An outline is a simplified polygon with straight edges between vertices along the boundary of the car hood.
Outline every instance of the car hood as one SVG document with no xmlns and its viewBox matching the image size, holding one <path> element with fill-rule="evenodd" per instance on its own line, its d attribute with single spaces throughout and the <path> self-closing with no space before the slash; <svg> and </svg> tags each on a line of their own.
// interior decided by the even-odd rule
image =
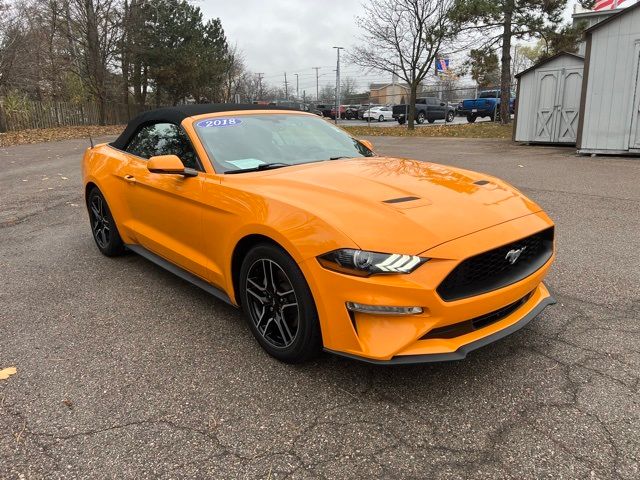
<svg viewBox="0 0 640 480">
<path fill-rule="evenodd" d="M 498 224 L 541 211 L 540 207 L 505 182 L 486 175 L 442 165 L 401 158 L 374 157 L 336 160 L 279 169 L 254 177 L 252 183 L 257 182 L 256 191 L 314 214 L 344 233 L 362 249 L 398 253 L 416 254 L 440 244 Z"/>
</svg>

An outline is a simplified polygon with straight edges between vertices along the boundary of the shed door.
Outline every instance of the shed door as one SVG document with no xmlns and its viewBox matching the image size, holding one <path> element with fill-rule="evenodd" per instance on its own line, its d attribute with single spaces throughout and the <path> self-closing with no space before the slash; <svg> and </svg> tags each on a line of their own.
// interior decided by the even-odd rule
<svg viewBox="0 0 640 480">
<path fill-rule="evenodd" d="M 640 149 L 640 42 L 636 46 L 636 68 L 635 89 L 635 93 L 633 103 L 633 115 L 631 124 L 630 149 Z"/>
<path fill-rule="evenodd" d="M 534 141 L 541 142 L 554 142 L 556 127 L 556 102 L 559 76 L 559 72 L 557 71 L 542 71 L 536 72 L 537 96 Z"/>
<path fill-rule="evenodd" d="M 565 143 L 575 143 L 577 139 L 577 131 L 581 93 L 582 86 L 583 68 L 581 67 L 564 69 L 560 79 L 558 96 L 559 100 L 559 112 L 557 116 L 557 127 L 554 141 Z"/>
</svg>

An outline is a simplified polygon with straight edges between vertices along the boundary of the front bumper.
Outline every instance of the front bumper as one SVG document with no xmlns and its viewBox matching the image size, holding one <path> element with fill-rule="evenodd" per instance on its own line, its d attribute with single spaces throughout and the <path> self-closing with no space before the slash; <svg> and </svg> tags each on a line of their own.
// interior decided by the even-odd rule
<svg viewBox="0 0 640 480">
<path fill-rule="evenodd" d="M 325 348 L 325 351 L 341 356 L 377 365 L 403 365 L 427 363 L 462 360 L 472 351 L 490 344 L 503 338 L 519 330 L 525 326 L 536 317 L 548 306 L 556 303 L 555 297 L 549 296 L 540 301 L 532 310 L 519 320 L 511 325 L 479 339 L 463 345 L 454 352 L 444 353 L 405 355 L 396 356 L 388 360 L 378 360 L 332 350 Z"/>
<path fill-rule="evenodd" d="M 470 351 L 497 340 L 521 328 L 554 301 L 542 281 L 554 259 L 554 255 L 537 271 L 515 283 L 480 295 L 453 301 L 444 301 L 436 292 L 438 285 L 463 260 L 474 255 L 542 231 L 554 223 L 543 213 L 538 213 L 495 226 L 435 247 L 420 254 L 432 259 L 409 275 L 380 275 L 367 278 L 354 277 L 327 270 L 312 257 L 301 264 L 315 299 L 321 325 L 324 345 L 326 351 L 374 363 L 414 363 L 461 359 Z M 405 306 L 423 307 L 423 314 L 391 316 L 349 312 L 344 304 L 349 301 L 370 305 Z M 463 332 L 456 336 L 438 335 L 442 329 L 451 328 L 505 308 L 511 305 L 517 305 L 498 319 L 473 330 Z"/>
</svg>

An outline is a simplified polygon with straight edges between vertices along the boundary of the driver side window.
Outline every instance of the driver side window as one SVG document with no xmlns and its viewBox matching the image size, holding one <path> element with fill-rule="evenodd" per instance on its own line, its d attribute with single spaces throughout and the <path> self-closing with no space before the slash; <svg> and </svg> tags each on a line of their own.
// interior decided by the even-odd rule
<svg viewBox="0 0 640 480">
<path fill-rule="evenodd" d="M 142 158 L 148 159 L 153 156 L 162 155 L 176 155 L 181 159 L 185 167 L 200 170 L 196 155 L 186 135 L 179 126 L 168 123 L 158 123 L 142 127 L 129 143 L 126 149 L 127 152 Z"/>
</svg>

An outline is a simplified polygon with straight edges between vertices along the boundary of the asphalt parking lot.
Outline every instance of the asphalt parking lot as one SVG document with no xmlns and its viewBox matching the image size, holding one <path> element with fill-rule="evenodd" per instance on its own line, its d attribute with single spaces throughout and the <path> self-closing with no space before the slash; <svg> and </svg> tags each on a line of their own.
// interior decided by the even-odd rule
<svg viewBox="0 0 640 480">
<path fill-rule="evenodd" d="M 0 479 L 59 478 L 327 478 L 567 478 L 639 478 L 640 446 L 640 159 L 576 157 L 571 149 L 516 146 L 507 141 L 454 139 L 373 137 L 380 153 L 426 159 L 483 171 L 503 177 L 540 203 L 557 223 L 558 256 L 547 283 L 558 302 L 522 330 L 457 362 L 393 368 L 366 365 L 327 355 L 310 364 L 292 367 L 269 358 L 255 343 L 237 311 L 133 254 L 114 260 L 101 256 L 93 244 L 81 193 L 79 162 L 86 140 L 0 148 L 0 368 L 15 366 L 18 374 L 0 382 Z"/>
</svg>

